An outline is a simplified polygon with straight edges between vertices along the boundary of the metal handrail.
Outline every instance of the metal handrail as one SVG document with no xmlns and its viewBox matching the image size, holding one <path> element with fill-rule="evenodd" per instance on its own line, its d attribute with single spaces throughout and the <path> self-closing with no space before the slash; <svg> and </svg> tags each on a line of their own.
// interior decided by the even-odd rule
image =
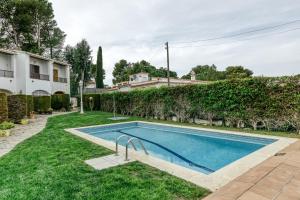
<svg viewBox="0 0 300 200">
<path fill-rule="evenodd" d="M 32 72 L 31 71 L 30 78 L 35 79 L 44 80 L 49 81 L 49 75 L 45 74 L 34 73 Z"/>
<path fill-rule="evenodd" d="M 122 135 L 117 138 L 116 137 L 115 143 L 116 145 L 115 150 L 115 154 L 117 157 L 118 153 L 118 148 L 119 140 L 123 138 L 123 137 L 127 137 L 129 141 L 129 139 L 130 139 L 128 135 L 122 134 L 124 135 Z"/>
<path fill-rule="evenodd" d="M 134 148 L 136 151 L 137 149 L 135 147 L 133 142 L 131 141 L 136 140 L 137 140 L 147 156 L 148 154 L 148 153 L 141 140 L 137 138 L 133 137 L 131 138 L 127 141 L 126 148 L 125 157 L 125 161 L 126 161 L 130 160 L 128 158 L 128 148 L 130 143 Z"/>
<path fill-rule="evenodd" d="M 14 76 L 14 72 L 13 71 L 5 70 L 0 70 L 0 77 L 2 77 L 13 78 Z"/>
<path fill-rule="evenodd" d="M 53 77 L 53 81 L 56 82 L 63 83 L 67 83 L 67 78 L 57 77 Z"/>
</svg>

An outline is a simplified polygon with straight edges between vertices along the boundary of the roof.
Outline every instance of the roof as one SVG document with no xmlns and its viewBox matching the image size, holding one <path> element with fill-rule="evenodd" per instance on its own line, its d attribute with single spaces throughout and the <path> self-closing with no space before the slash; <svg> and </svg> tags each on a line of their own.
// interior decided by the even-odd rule
<svg viewBox="0 0 300 200">
<path fill-rule="evenodd" d="M 13 55 L 17 53 L 16 52 L 11 50 L 3 49 L 0 48 L 0 52 L 3 53 L 9 54 Z"/>
<path fill-rule="evenodd" d="M 149 73 L 145 72 L 138 72 L 140 73 L 136 73 L 131 75 L 130 76 L 142 74 L 147 75 L 149 75 Z"/>
<path fill-rule="evenodd" d="M 27 54 L 32 57 L 40 59 L 47 61 L 51 61 L 51 59 L 43 56 L 31 53 L 27 52 L 24 52 Z"/>
<path fill-rule="evenodd" d="M 25 53 L 30 56 L 35 58 L 40 59 L 47 61 L 54 61 L 52 62 L 60 65 L 68 66 L 69 64 L 67 63 L 52 59 L 36 54 L 35 54 L 28 52 L 19 50 L 15 50 L 3 49 L 0 48 L 0 52 L 3 53 L 9 54 L 13 55 L 18 53 L 16 52 L 21 52 Z"/>
<path fill-rule="evenodd" d="M 67 63 L 55 60 L 52 61 L 57 64 L 62 65 L 68 66 L 70 64 Z"/>
</svg>

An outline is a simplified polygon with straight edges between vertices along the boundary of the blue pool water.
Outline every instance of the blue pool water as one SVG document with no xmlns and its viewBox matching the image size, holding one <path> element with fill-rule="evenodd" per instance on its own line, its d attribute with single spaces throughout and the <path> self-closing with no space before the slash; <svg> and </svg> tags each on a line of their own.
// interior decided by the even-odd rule
<svg viewBox="0 0 300 200">
<path fill-rule="evenodd" d="M 207 174 L 209 174 L 265 146 L 272 143 L 277 140 L 272 139 L 253 137 L 238 135 L 204 131 L 186 128 L 181 128 L 169 126 L 136 122 L 87 128 L 82 128 L 76 129 L 82 132 L 107 140 L 114 142 L 118 136 L 125 134 L 131 137 L 135 137 L 141 139 L 150 155 L 154 156 L 173 163 Z M 119 144 L 125 146 L 128 138 L 123 137 Z M 138 150 L 142 150 L 137 143 Z"/>
</svg>

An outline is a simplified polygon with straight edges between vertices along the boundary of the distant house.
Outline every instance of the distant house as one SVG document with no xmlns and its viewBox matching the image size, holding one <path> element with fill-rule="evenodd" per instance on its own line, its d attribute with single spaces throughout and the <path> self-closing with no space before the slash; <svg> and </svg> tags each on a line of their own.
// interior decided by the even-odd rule
<svg viewBox="0 0 300 200">
<path fill-rule="evenodd" d="M 121 91 L 129 91 L 134 89 L 153 88 L 157 88 L 168 85 L 168 78 L 154 77 L 150 77 L 149 73 L 146 73 L 143 72 L 131 75 L 130 74 L 129 81 L 127 82 L 123 82 L 119 83 L 111 88 L 109 89 L 114 91 L 116 90 Z M 194 72 L 191 72 L 191 80 L 182 79 L 174 78 L 170 78 L 170 86 L 188 85 L 193 84 L 205 84 L 209 82 L 205 81 L 200 81 L 196 80 L 196 76 Z"/>
<path fill-rule="evenodd" d="M 39 96 L 44 95 L 49 95 L 58 93 L 69 94 L 70 90 L 69 65 L 65 63 L 47 58 L 42 56 L 22 51 L 16 51 L 0 49 L 0 92 L 4 92 L 8 94 L 23 94 Z"/>
</svg>

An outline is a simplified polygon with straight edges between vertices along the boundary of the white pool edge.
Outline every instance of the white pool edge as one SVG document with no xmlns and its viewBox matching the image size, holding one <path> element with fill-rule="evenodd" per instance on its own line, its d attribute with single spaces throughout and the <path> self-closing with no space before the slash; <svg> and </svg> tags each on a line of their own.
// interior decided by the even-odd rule
<svg viewBox="0 0 300 200">
<path fill-rule="evenodd" d="M 213 173 L 207 175 L 203 173 L 160 159 L 150 155 L 146 155 L 142 152 L 136 152 L 130 149 L 129 154 L 130 158 L 134 159 L 166 172 L 202 187 L 204 187 L 214 191 L 225 185 L 234 179 L 248 171 L 250 169 L 256 166 L 265 160 L 271 157 L 278 152 L 291 144 L 297 141 L 297 139 L 273 136 L 265 135 L 261 135 L 241 132 L 220 130 L 185 126 L 150 122 L 140 121 L 132 121 L 128 122 L 124 122 L 90 126 L 67 129 L 64 130 L 75 135 L 99 145 L 103 146 L 111 150 L 115 151 L 115 143 L 111 141 L 106 140 L 78 131 L 79 128 L 85 128 L 107 126 L 119 124 L 134 123 L 136 122 L 174 127 L 183 128 L 213 132 L 246 136 L 264 138 L 274 139 L 278 140 L 240 159 L 235 161 Z M 125 148 L 123 146 L 119 146 L 119 153 L 125 152 Z"/>
</svg>

